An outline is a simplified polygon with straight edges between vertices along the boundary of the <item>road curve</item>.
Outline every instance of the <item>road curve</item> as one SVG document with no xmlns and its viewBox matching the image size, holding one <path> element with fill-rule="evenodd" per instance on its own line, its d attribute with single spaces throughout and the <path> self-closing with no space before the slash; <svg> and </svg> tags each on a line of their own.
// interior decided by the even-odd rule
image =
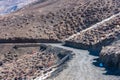
<svg viewBox="0 0 120 80">
<path fill-rule="evenodd" d="M 59 75 L 50 79 L 46 79 L 49 80 L 120 80 L 120 76 L 107 75 L 103 74 L 107 72 L 106 71 L 105 68 L 95 67 L 97 66 L 93 65 L 93 62 L 95 62 L 94 58 L 95 59 L 99 57 L 91 55 L 90 55 L 88 51 L 84 50 L 76 49 L 63 46 L 60 45 L 62 44 L 48 44 L 50 45 L 66 49 L 71 50 L 72 50 L 75 54 L 72 60 L 71 60 L 67 63 L 68 65 L 68 67 L 59 73 Z"/>
</svg>

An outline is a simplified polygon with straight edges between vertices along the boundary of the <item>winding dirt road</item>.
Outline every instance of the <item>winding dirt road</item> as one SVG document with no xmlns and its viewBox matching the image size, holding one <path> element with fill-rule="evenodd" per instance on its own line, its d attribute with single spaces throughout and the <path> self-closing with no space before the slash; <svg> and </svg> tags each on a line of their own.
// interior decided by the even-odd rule
<svg viewBox="0 0 120 80">
<path fill-rule="evenodd" d="M 61 71 L 59 75 L 50 79 L 46 79 L 49 80 L 120 80 L 120 76 L 116 76 L 107 74 L 105 74 L 106 72 L 105 68 L 96 67 L 96 66 L 92 64 L 97 61 L 93 60 L 99 57 L 91 55 L 90 55 L 88 51 L 84 50 L 76 49 L 63 46 L 60 45 L 62 44 L 50 44 L 50 45 L 66 49 L 71 50 L 76 54 L 74 55 L 73 59 L 68 62 L 68 67 L 62 71 Z"/>
</svg>

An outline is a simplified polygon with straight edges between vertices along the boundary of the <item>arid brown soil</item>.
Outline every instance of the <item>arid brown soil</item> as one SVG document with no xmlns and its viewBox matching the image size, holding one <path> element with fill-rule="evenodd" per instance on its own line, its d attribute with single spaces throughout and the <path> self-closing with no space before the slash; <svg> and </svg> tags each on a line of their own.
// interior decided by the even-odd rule
<svg viewBox="0 0 120 80">
<path fill-rule="evenodd" d="M 18 48 L 13 44 L 16 43 L 20 43 L 25 42 L 23 43 L 46 42 L 60 42 L 66 40 L 66 44 L 73 47 L 89 49 L 91 46 L 95 45 L 94 47 L 95 49 L 102 45 L 102 46 L 108 44 L 113 41 L 119 38 L 120 36 L 120 15 L 114 16 L 117 14 L 119 14 L 120 10 L 120 0 L 46 0 L 45 2 L 39 3 L 34 3 L 23 8 L 17 11 L 7 15 L 0 16 L 0 43 L 11 43 L 14 45 L 4 45 L 0 44 L 0 79 L 7 80 L 24 80 L 22 79 L 29 80 L 35 78 L 41 75 L 46 69 L 52 66 L 61 59 L 58 59 L 62 56 L 64 55 L 59 55 L 60 57 L 58 57 L 57 53 L 70 53 L 62 49 L 52 48 L 51 48 L 46 51 L 44 47 L 42 50 L 38 47 L 33 47 L 25 48 L 27 47 L 22 48 L 22 47 Z M 83 61 L 87 60 L 87 57 L 80 62 L 80 64 L 78 60 L 84 56 L 77 54 L 80 56 L 76 59 L 79 64 L 79 65 L 84 62 Z M 91 72 L 93 70 L 91 69 L 87 71 L 87 69 L 88 69 L 90 65 L 88 65 L 84 70 L 86 71 L 85 73 Z M 112 50 L 119 50 L 118 46 L 116 49 L 111 49 L 109 53 L 113 52 L 114 53 L 116 52 Z M 79 69 L 80 67 L 77 66 L 77 62 L 75 66 Z M 75 79 L 76 79 L 80 76 L 75 77 L 71 76 Z M 81 67 L 80 71 L 84 72 Z M 120 60 L 117 60 L 117 66 L 119 61 Z M 84 75 L 84 80 L 87 76 Z M 74 37 L 70 38 L 69 37 L 73 35 L 73 36 Z M 107 52 L 104 53 L 104 48 L 102 53 L 107 54 L 105 53 Z M 72 70 L 74 71 L 74 69 L 72 66 Z M 98 76 L 96 79 L 100 79 Z M 92 80 L 93 80 L 93 75 L 91 79 Z M 86 65 L 88 64 L 84 64 L 82 65 Z M 106 50 L 109 51 L 109 49 Z M 79 49 L 78 52 L 79 54 Z M 116 67 L 116 62 L 115 65 Z"/>
<path fill-rule="evenodd" d="M 59 69 L 60 66 L 65 65 L 62 63 L 65 63 L 72 55 L 72 51 L 56 47 L 49 46 L 44 44 L 27 43 L 26 44 L 22 43 L 18 43 L 20 44 L 1 44 L 0 47 L 2 47 L 0 51 L 0 80 L 32 80 L 43 76 L 43 79 L 46 78 L 50 77 L 52 75 L 48 72 L 53 72 L 55 68 L 55 70 Z"/>
<path fill-rule="evenodd" d="M 120 5 L 119 7 L 120 1 L 118 0 L 93 0 L 62 0 L 56 1 L 58 0 L 51 1 L 53 0 L 48 0 L 48 1 L 41 3 L 42 4 L 37 3 L 31 7 L 29 6 L 16 12 L 6 16 L 0 18 L 0 36 L 1 42 L 12 40 L 16 40 L 33 39 L 37 41 L 43 39 L 48 41 L 45 42 L 50 42 L 49 40 L 54 41 L 52 40 L 58 41 L 65 40 L 65 38 L 67 38 L 71 35 L 89 27 L 94 24 L 105 19 L 114 14 L 118 13 L 120 10 Z"/>
<path fill-rule="evenodd" d="M 110 18 L 106 19 L 101 22 L 98 23 L 94 25 L 89 28 L 88 28 L 85 30 L 81 31 L 81 32 L 76 34 L 75 36 L 75 34 L 71 37 L 66 40 L 66 46 L 67 44 L 76 47 L 74 46 L 78 46 L 78 48 L 82 48 L 82 47 L 86 49 L 88 49 L 92 47 L 92 46 L 95 47 L 96 50 L 97 46 L 104 46 L 109 44 L 115 40 L 116 39 L 120 37 L 119 34 L 120 36 L 120 14 L 116 15 L 118 16 L 111 16 Z M 72 43 L 75 44 L 77 45 L 72 45 Z M 82 45 L 84 46 L 81 46 Z"/>
<path fill-rule="evenodd" d="M 6 53 L 1 54 L 0 63 L 0 79 L 3 80 L 30 80 L 35 78 L 39 76 L 41 76 L 42 73 L 43 75 L 43 71 L 52 66 L 55 65 L 55 64 L 58 60 L 57 56 L 53 53 L 50 52 L 49 54 L 47 51 L 47 53 L 44 51 L 38 51 L 40 50 L 36 47 L 29 47 L 27 48 L 22 48 L 14 49 L 12 48 L 11 50 Z"/>
</svg>

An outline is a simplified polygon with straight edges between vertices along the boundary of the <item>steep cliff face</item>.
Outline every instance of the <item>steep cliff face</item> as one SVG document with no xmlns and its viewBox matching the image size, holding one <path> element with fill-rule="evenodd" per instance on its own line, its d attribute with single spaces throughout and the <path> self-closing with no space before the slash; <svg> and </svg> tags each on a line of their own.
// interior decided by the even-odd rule
<svg viewBox="0 0 120 80">
<path fill-rule="evenodd" d="M 53 0 L 49 0 L 40 4 L 38 2 L 37 4 L 32 6 L 32 7 L 29 6 L 16 12 L 16 13 L 11 14 L 4 17 L 0 18 L 0 36 L 1 42 L 5 41 L 14 40 L 20 40 L 29 39 L 39 41 L 41 40 L 41 42 L 45 40 L 49 40 L 53 41 L 53 40 L 57 41 L 61 41 L 64 40 L 73 34 L 74 34 L 89 27 L 94 24 L 113 15 L 114 14 L 118 13 L 120 10 L 120 5 L 119 7 L 120 1 L 118 0 L 77 0 L 59 0 L 61 1 Z"/>
<path fill-rule="evenodd" d="M 118 69 L 120 70 L 120 43 L 118 43 L 115 45 L 108 46 L 103 48 L 100 54 L 100 60 L 105 66 Z"/>
</svg>

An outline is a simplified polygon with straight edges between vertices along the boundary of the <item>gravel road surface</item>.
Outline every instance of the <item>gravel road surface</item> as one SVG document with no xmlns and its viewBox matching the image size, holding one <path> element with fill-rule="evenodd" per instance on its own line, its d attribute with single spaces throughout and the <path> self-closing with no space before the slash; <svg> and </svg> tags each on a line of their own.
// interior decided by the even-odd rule
<svg viewBox="0 0 120 80">
<path fill-rule="evenodd" d="M 59 75 L 50 79 L 46 79 L 49 80 L 120 80 L 120 76 L 117 76 L 106 74 L 107 70 L 106 72 L 105 68 L 101 68 L 94 65 L 93 63 L 97 61 L 93 59 L 97 59 L 99 57 L 97 56 L 90 55 L 88 51 L 84 50 L 76 49 L 63 46 L 60 45 L 62 44 L 50 44 L 50 45 L 63 48 L 65 49 L 72 50 L 75 54 L 72 60 L 71 60 L 67 63 L 68 65 L 68 67 L 59 73 Z"/>
</svg>

